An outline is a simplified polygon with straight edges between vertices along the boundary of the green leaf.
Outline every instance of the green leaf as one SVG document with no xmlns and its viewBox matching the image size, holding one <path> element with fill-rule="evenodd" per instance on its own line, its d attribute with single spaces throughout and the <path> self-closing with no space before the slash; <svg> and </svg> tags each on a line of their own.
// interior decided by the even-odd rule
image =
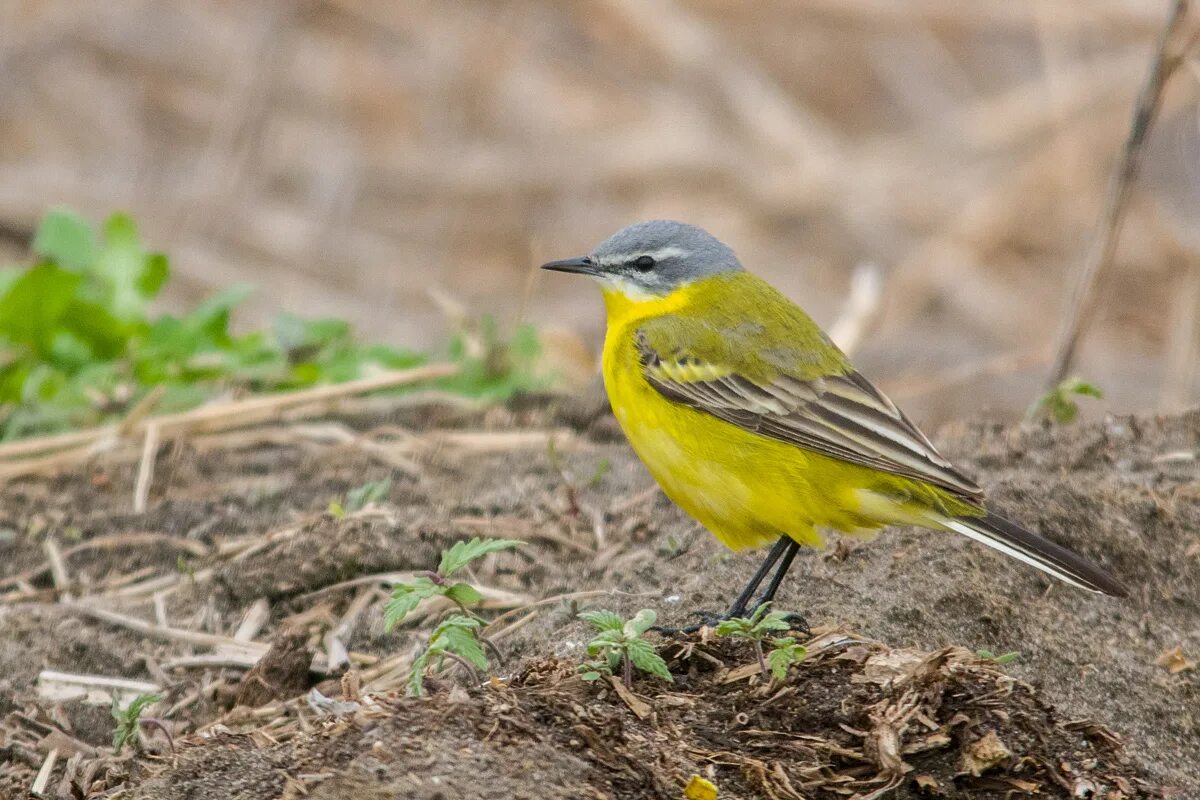
<svg viewBox="0 0 1200 800">
<path fill-rule="evenodd" d="M 1013 651 L 999 655 L 989 650 L 983 649 L 977 651 L 976 655 L 981 659 L 992 661 L 998 664 L 1003 665 L 1012 663 L 1019 659 L 1021 655 L 1019 651 Z"/>
<path fill-rule="evenodd" d="M 592 488 L 598 487 L 602 482 L 605 476 L 609 471 L 612 466 L 608 458 L 602 458 L 598 463 L 591 477 L 588 482 L 588 486 Z"/>
<path fill-rule="evenodd" d="M 424 693 L 423 678 L 431 653 L 430 649 L 427 647 L 420 652 L 413 662 L 412 667 L 407 685 L 407 691 L 410 696 L 417 697 L 421 697 Z"/>
<path fill-rule="evenodd" d="M 103 226 L 103 245 L 92 266 L 92 271 L 103 287 L 101 298 L 114 316 L 124 320 L 144 318 L 145 302 L 149 295 L 142 290 L 144 286 L 160 285 L 166 276 L 157 274 L 165 267 L 165 263 L 154 262 L 140 245 L 136 225 L 128 215 L 118 213 L 110 216 Z"/>
<path fill-rule="evenodd" d="M 464 582 L 460 582 L 451 586 L 445 590 L 446 597 L 463 606 L 472 606 L 477 604 L 483 600 L 483 596 L 476 588 L 469 584 Z"/>
<path fill-rule="evenodd" d="M 773 640 L 774 648 L 767 656 L 768 667 L 774 677 L 778 680 L 785 679 L 790 666 L 803 660 L 807 654 L 805 647 L 795 643 L 795 639 L 790 636 Z"/>
<path fill-rule="evenodd" d="M 1074 397 L 1087 396 L 1095 398 L 1103 398 L 1103 391 L 1095 385 L 1073 376 L 1064 380 L 1040 398 L 1035 405 L 1034 411 L 1047 414 L 1058 423 L 1070 423 L 1078 417 L 1079 409 Z"/>
<path fill-rule="evenodd" d="M 13 342 L 30 346 L 40 354 L 47 354 L 81 283 L 81 276 L 67 271 L 52 263 L 43 263 L 32 268 L 14 282 L 0 300 L 0 334 L 4 334 Z"/>
<path fill-rule="evenodd" d="M 389 631 L 411 613 L 422 600 L 442 593 L 442 587 L 437 586 L 432 580 L 427 577 L 421 576 L 395 586 L 393 590 L 393 596 L 385 608 L 384 620 L 385 630 Z"/>
<path fill-rule="evenodd" d="M 665 662 L 650 643 L 644 640 L 636 639 L 626 644 L 626 653 L 636 669 L 646 672 L 669 682 L 673 682 L 673 678 Z"/>
<path fill-rule="evenodd" d="M 602 651 L 606 652 L 615 649 L 619 649 L 623 647 L 626 640 L 622 631 L 609 629 L 601 632 L 588 643 L 586 647 L 588 654 L 594 656 Z"/>
<path fill-rule="evenodd" d="M 149 706 L 160 701 L 161 695 L 154 693 L 141 694 L 134 698 L 126 708 L 122 709 L 119 704 L 118 695 L 114 693 L 110 712 L 117 724 L 114 730 L 113 747 L 119 755 L 124 745 L 135 735 L 143 711 Z"/>
<path fill-rule="evenodd" d="M 327 509 L 328 513 L 336 519 L 341 520 L 345 518 L 347 513 L 343 505 L 338 500 L 332 500 L 329 504 Z"/>
<path fill-rule="evenodd" d="M 116 319 L 104 306 L 96 303 L 75 299 L 70 303 L 63 316 L 61 323 L 64 329 L 85 345 L 91 359 L 113 359 L 123 356 L 135 327 Z"/>
<path fill-rule="evenodd" d="M 620 616 L 613 612 L 608 610 L 588 610 L 579 613 L 578 617 L 589 622 L 599 630 L 604 631 L 621 631 L 624 625 L 624 621 Z"/>
<path fill-rule="evenodd" d="M 601 673 L 594 670 L 587 670 L 589 671 L 582 672 L 580 676 L 583 681 L 593 682 L 599 680 L 601 677 Z"/>
<path fill-rule="evenodd" d="M 442 576 L 448 576 L 466 567 L 469 563 L 490 553 L 516 548 L 526 543 L 520 540 L 474 538 L 469 541 L 460 541 L 456 543 L 449 549 L 443 552 L 438 571 Z"/>
<path fill-rule="evenodd" d="M 96 244 L 94 232 L 91 227 L 84 219 L 65 209 L 53 209 L 44 216 L 35 234 L 31 248 L 35 254 L 51 260 L 71 271 L 80 272 L 90 267 L 96 256 Z"/>
<path fill-rule="evenodd" d="M 151 299 L 157 295 L 168 279 L 170 274 L 169 259 L 162 253 L 151 253 L 146 256 L 143 270 L 137 281 L 137 289 L 145 299 Z"/>
<path fill-rule="evenodd" d="M 623 629 L 626 637 L 633 638 L 639 637 L 655 624 L 656 620 L 656 614 L 653 610 L 647 609 L 641 609 L 633 618 L 624 623 Z"/>
<path fill-rule="evenodd" d="M 782 611 L 772 611 L 754 625 L 753 631 L 757 634 L 765 634 L 775 631 L 786 631 L 791 629 L 791 626 L 787 620 L 787 613 Z"/>
<path fill-rule="evenodd" d="M 345 506 L 347 511 L 352 512 L 360 510 L 370 504 L 385 501 L 392 490 L 392 481 L 384 479 L 379 481 L 369 482 L 347 492 Z"/>
<path fill-rule="evenodd" d="M 431 649 L 437 641 L 443 650 L 454 653 L 465 660 L 481 672 L 486 672 L 488 665 L 486 656 L 476 634 L 476 629 L 480 623 L 476 620 L 456 615 L 445 621 L 436 628 L 431 636 L 430 643 Z"/>
<path fill-rule="evenodd" d="M 723 637 L 726 636 L 730 637 L 741 638 L 749 636 L 752 626 L 751 620 L 746 618 L 731 618 L 720 621 L 714 630 L 715 635 Z"/>
</svg>

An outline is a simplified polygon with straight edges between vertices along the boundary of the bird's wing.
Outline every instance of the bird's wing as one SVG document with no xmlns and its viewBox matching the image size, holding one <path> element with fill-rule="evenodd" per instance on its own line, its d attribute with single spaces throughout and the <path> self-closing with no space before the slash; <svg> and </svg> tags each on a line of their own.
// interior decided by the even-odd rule
<svg viewBox="0 0 1200 800">
<path fill-rule="evenodd" d="M 917 428 L 883 393 L 849 365 L 842 353 L 805 317 L 801 333 L 820 337 L 813 345 L 831 349 L 833 357 L 820 375 L 811 360 L 796 356 L 813 348 L 795 351 L 770 345 L 761 326 L 715 332 L 712 326 L 678 317 L 661 317 L 647 322 L 635 332 L 635 344 L 644 376 L 651 386 L 668 399 L 705 412 L 748 431 L 799 446 L 838 459 L 933 484 L 965 500 L 980 500 L 983 491 L 969 478 L 955 469 Z"/>
</svg>

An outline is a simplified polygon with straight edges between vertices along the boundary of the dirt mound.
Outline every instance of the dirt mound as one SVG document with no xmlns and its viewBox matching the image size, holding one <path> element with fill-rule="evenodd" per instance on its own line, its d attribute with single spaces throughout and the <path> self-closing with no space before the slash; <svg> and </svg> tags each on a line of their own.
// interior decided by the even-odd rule
<svg viewBox="0 0 1200 800">
<path fill-rule="evenodd" d="M 811 655 L 782 681 L 763 681 L 749 646 L 695 642 L 665 646 L 676 679 L 671 687 L 650 678 L 635 683 L 636 694 L 614 691 L 618 686 L 584 684 L 572 664 L 554 660 L 533 663 L 510 681 L 468 691 L 456 687 L 426 700 L 364 697 L 339 718 L 293 704 L 286 724 L 273 724 L 268 735 L 222 733 L 184 745 L 169 766 L 146 767 L 151 776 L 131 795 L 137 798 L 254 798 L 282 796 L 488 800 L 499 797 L 654 799 L 679 796 L 691 775 L 707 776 L 725 797 L 879 796 L 890 793 L 1005 798 L 1034 792 L 1046 797 L 1139 797 L 1151 795 L 1106 728 L 1089 722 L 1062 723 L 1031 688 L 960 648 L 920 655 L 830 632 L 810 642 Z"/>
<path fill-rule="evenodd" d="M 667 624 L 681 624 L 697 608 L 720 608 L 753 568 L 759 554 L 729 554 L 657 492 L 600 407 L 538 403 L 483 414 L 443 409 L 391 409 L 165 444 L 160 451 L 148 512 L 131 511 L 137 460 L 106 456 L 52 475 L 9 482 L 0 508 L 0 795 L 26 792 L 51 749 L 59 750 L 48 786 L 53 790 L 65 774 L 80 785 L 373 794 L 369 787 L 401 787 L 409 775 L 487 775 L 492 797 L 519 796 L 531 785 L 591 786 L 572 797 L 623 796 L 623 772 L 667 782 L 667 797 L 710 766 L 724 797 L 788 797 L 782 785 L 806 796 L 808 781 L 868 794 L 887 785 L 872 720 L 919 684 L 921 711 L 900 735 L 901 794 L 1022 788 L 1012 781 L 1037 782 L 1044 795 L 1099 787 L 1128 795 L 1146 791 L 1138 778 L 1184 796 L 1200 788 L 1200 412 L 1067 428 L 1008 428 L 978 423 L 943 432 L 940 443 L 973 471 L 998 507 L 1097 561 L 1134 587 L 1133 598 L 1118 602 L 1065 587 L 956 536 L 890 530 L 872 543 L 802 554 L 779 595 L 779 603 L 827 630 L 854 630 L 872 642 L 942 654 L 948 646 L 967 651 L 1020 652 L 1002 671 L 954 649 L 929 681 L 886 687 L 857 681 L 883 644 L 849 644 L 817 654 L 771 691 L 745 682 L 723 683 L 708 654 L 733 669 L 746 655 L 700 644 L 686 657 L 667 644 L 678 684 L 636 686 L 656 716 L 642 721 L 611 693 L 578 683 L 568 665 L 579 662 L 586 627 L 575 618 L 580 607 L 604 607 L 625 615 L 648 606 Z M 505 653 L 510 687 L 492 686 L 464 694 L 453 680 L 433 700 L 410 703 L 388 693 L 401 688 L 408 664 L 434 616 L 387 634 L 381 624 L 387 583 L 436 563 L 437 551 L 456 540 L 483 534 L 526 539 L 527 547 L 490 556 L 470 576 L 486 592 L 490 632 Z M 338 698 L 344 655 L 376 703 L 336 722 L 316 718 L 302 698 L 231 711 L 247 671 L 272 642 L 300 630 L 314 658 L 307 682 Z M 154 758 L 105 755 L 113 723 L 103 705 L 47 695 L 40 670 L 105 676 L 154 684 L 166 697 L 155 712 L 179 742 L 173 761 L 161 735 L 147 731 Z M 959 778 L 965 754 L 991 731 L 1013 756 L 977 778 Z M 365 481 L 391 481 L 384 502 L 347 514 L 329 510 Z M 473 796 L 470 782 L 440 785 L 444 798 Z M 904 750 L 942 731 L 950 740 L 918 753 Z M 1093 719 L 1127 742 L 1128 761 Z"/>
</svg>

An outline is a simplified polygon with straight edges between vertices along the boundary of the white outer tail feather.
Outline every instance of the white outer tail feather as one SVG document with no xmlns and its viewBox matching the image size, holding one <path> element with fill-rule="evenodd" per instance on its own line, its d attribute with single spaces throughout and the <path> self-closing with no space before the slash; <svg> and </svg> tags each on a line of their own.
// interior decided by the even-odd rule
<svg viewBox="0 0 1200 800">
<path fill-rule="evenodd" d="M 1075 587 L 1099 594 L 1104 594 L 1098 588 L 1079 582 L 1074 576 L 1058 569 L 1053 565 L 1038 559 L 1032 554 L 1021 550 L 1004 541 L 973 528 L 964 520 L 939 517 L 938 522 L 945 527 L 979 542 L 1048 574 L 1057 579 Z"/>
</svg>

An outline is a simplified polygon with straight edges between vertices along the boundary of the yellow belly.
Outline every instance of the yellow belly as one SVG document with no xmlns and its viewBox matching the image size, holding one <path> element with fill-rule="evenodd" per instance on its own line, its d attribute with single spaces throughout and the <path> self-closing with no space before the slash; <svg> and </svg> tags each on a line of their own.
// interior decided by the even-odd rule
<svg viewBox="0 0 1200 800">
<path fill-rule="evenodd" d="M 619 344 L 606 348 L 604 375 L 612 409 L 633 448 L 668 497 L 696 519 L 729 548 L 738 549 L 761 546 L 786 535 L 803 544 L 816 547 L 822 545 L 821 527 L 849 533 L 866 533 L 896 519 L 882 520 L 877 509 L 865 514 L 863 495 L 877 483 L 875 472 L 749 432 L 711 416 L 667 400 L 645 381 L 634 355 Z"/>
</svg>

